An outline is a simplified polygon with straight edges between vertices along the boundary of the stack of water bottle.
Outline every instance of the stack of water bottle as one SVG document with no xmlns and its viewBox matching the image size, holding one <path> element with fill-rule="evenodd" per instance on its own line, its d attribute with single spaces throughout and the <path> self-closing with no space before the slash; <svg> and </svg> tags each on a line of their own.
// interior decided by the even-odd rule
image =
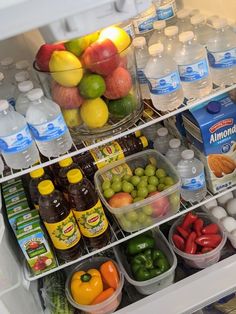
<svg viewBox="0 0 236 314">
<path fill-rule="evenodd" d="M 151 99 L 155 108 L 163 112 L 174 110 L 183 104 L 184 96 L 188 99 L 193 98 L 197 99 L 206 96 L 212 91 L 213 83 L 219 86 L 225 86 L 230 85 L 236 82 L 236 34 L 233 27 L 230 28 L 226 20 L 215 16 L 208 18 L 208 20 L 196 10 L 191 10 L 183 9 L 176 12 L 176 8 L 175 1 L 160 0 L 154 1 L 156 6 L 156 17 L 152 21 L 152 28 L 137 32 L 133 42 L 135 48 L 140 86 L 143 99 Z M 160 10 L 165 6 L 171 17 L 167 14 L 166 20 L 164 13 L 160 15 Z M 137 17 L 133 23 L 137 23 Z"/>
<path fill-rule="evenodd" d="M 162 127 L 157 130 L 156 138 L 154 142 L 154 149 L 166 156 L 167 159 L 176 167 L 181 179 L 181 196 L 183 200 L 191 202 L 199 202 L 205 197 L 207 193 L 205 176 L 203 163 L 201 161 L 194 157 L 194 152 L 185 148 L 185 147 L 181 145 L 181 141 L 177 138 L 173 138 L 169 133 L 167 128 Z"/>
<path fill-rule="evenodd" d="M 29 64 L 25 59 L 14 64 L 13 59 L 9 57 L 0 61 L 1 69 L 0 78 L 0 150 L 5 162 L 11 169 L 24 169 L 40 161 L 38 149 L 42 155 L 49 158 L 56 157 L 67 152 L 72 147 L 72 140 L 59 106 L 51 100 L 44 97 L 42 89 L 37 88 L 39 85 L 30 69 Z M 0 160 L 0 174 L 4 171 L 4 167 L 2 160 Z"/>
</svg>

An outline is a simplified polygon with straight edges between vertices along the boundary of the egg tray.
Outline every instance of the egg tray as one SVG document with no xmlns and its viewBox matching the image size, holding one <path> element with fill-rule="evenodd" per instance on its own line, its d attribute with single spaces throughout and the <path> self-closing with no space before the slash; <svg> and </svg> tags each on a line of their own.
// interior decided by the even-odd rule
<svg viewBox="0 0 236 314">
<path fill-rule="evenodd" d="M 229 215 L 225 207 L 226 206 L 219 205 L 216 198 L 217 206 L 223 207 L 227 214 L 227 216 L 223 217 L 224 218 L 219 219 L 214 216 L 211 211 L 215 206 L 208 208 L 204 205 L 202 206 L 202 210 L 207 213 L 212 220 L 213 221 L 219 225 L 225 232 L 227 237 L 231 243 L 231 244 L 236 250 L 236 236 L 232 235 L 233 230 L 235 233 L 236 228 L 234 229 L 230 232 L 225 228 L 222 222 L 222 219 L 224 219 L 226 217 L 231 217 L 236 220 L 232 215 Z M 233 198 L 236 199 L 236 197 Z"/>
</svg>

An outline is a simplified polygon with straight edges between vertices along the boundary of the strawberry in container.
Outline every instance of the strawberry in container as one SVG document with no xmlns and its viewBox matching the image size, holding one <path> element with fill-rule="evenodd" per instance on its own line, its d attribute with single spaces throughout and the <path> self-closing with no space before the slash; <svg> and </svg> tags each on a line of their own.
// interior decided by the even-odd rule
<svg viewBox="0 0 236 314">
<path fill-rule="evenodd" d="M 189 212 L 184 216 L 179 218 L 172 226 L 169 233 L 169 241 L 172 246 L 174 250 L 179 256 L 183 258 L 186 264 L 194 268 L 205 268 L 219 261 L 222 249 L 226 241 L 226 235 L 224 231 L 222 231 L 218 225 L 212 222 L 208 215 L 203 213 L 197 213 Z"/>
</svg>

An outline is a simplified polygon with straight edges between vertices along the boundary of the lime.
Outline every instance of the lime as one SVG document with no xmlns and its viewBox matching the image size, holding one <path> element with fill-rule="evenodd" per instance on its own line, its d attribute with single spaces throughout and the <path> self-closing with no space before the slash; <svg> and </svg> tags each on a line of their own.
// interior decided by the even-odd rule
<svg viewBox="0 0 236 314">
<path fill-rule="evenodd" d="M 89 46 L 90 42 L 88 37 L 84 36 L 85 37 L 76 38 L 69 41 L 65 43 L 64 42 L 65 49 L 73 53 L 74 55 L 79 56 L 80 56 L 85 49 Z"/>
<path fill-rule="evenodd" d="M 157 186 L 159 183 L 159 181 L 157 177 L 155 176 L 150 176 L 148 179 L 148 183 L 152 185 Z"/>
<path fill-rule="evenodd" d="M 132 176 L 130 180 L 131 183 L 135 186 L 137 186 L 140 182 L 141 180 L 139 176 Z"/>
<path fill-rule="evenodd" d="M 110 181 L 107 180 L 103 182 L 102 187 L 103 190 L 109 189 L 111 185 Z"/>
<path fill-rule="evenodd" d="M 80 95 L 85 98 L 90 99 L 98 98 L 104 94 L 106 87 L 103 77 L 97 74 L 85 74 L 81 80 L 78 87 L 80 92 Z"/>
<path fill-rule="evenodd" d="M 136 103 L 134 97 L 130 94 L 128 94 L 128 95 L 122 98 L 115 100 L 110 100 L 108 103 L 108 109 L 111 115 L 115 118 L 116 118 L 120 119 L 125 117 L 133 112 L 136 106 Z"/>
<path fill-rule="evenodd" d="M 122 187 L 123 192 L 130 193 L 134 190 L 134 186 L 130 183 L 128 182 L 123 182 Z"/>
<path fill-rule="evenodd" d="M 134 172 L 136 176 L 143 176 L 144 174 L 144 169 L 140 167 L 136 168 Z"/>
<path fill-rule="evenodd" d="M 147 187 L 141 187 L 143 188 L 139 188 L 137 193 L 138 197 L 146 198 L 148 194 L 148 190 Z"/>
<path fill-rule="evenodd" d="M 121 191 L 122 187 L 122 186 L 121 182 L 113 182 L 111 186 L 111 188 L 115 193 L 116 191 L 116 193 Z"/>
<path fill-rule="evenodd" d="M 156 175 L 158 178 L 166 177 L 166 173 L 164 169 L 160 168 L 158 170 L 157 168 Z"/>
<path fill-rule="evenodd" d="M 85 100 L 80 109 L 80 112 L 81 118 L 86 125 L 90 128 L 98 128 L 102 127 L 107 123 L 109 114 L 108 111 L 106 103 L 100 98 L 97 98 L 89 100 Z"/>
<path fill-rule="evenodd" d="M 154 185 L 149 184 L 147 187 L 149 193 L 154 192 L 157 190 L 157 187 Z"/>
<path fill-rule="evenodd" d="M 112 197 L 114 195 L 114 191 L 110 188 L 109 188 L 105 190 L 104 189 L 103 195 L 104 193 L 104 197 L 108 199 Z"/>
</svg>

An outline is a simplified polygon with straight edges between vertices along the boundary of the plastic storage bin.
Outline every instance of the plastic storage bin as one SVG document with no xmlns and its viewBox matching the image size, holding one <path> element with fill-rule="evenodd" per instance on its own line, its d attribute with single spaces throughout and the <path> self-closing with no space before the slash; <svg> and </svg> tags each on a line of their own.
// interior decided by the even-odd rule
<svg viewBox="0 0 236 314">
<path fill-rule="evenodd" d="M 174 214 L 179 210 L 180 204 L 180 179 L 177 172 L 171 163 L 161 154 L 154 150 L 146 150 L 113 163 L 97 171 L 94 178 L 97 191 L 98 189 L 99 196 L 106 208 L 115 216 L 123 230 L 127 232 L 133 232 L 154 224 Z M 125 174 L 128 173 L 138 167 L 144 167 L 150 163 L 164 169 L 168 175 L 174 179 L 175 184 L 163 191 L 145 199 L 120 208 L 114 208 L 109 205 L 102 192 L 102 184 L 105 178 L 111 178 L 112 174 L 117 172 Z M 130 222 L 127 217 L 127 213 L 136 212 L 137 218 L 141 212 L 148 216 L 146 218 L 142 223 L 135 221 Z M 165 209 L 160 215 L 160 212 L 164 205 Z"/>
<path fill-rule="evenodd" d="M 177 260 L 175 255 L 173 251 L 168 242 L 160 230 L 157 228 L 152 230 L 153 235 L 155 239 L 156 244 L 156 248 L 162 250 L 166 256 L 171 266 L 169 270 L 162 274 L 149 280 L 143 281 L 137 281 L 133 279 L 133 276 L 131 271 L 130 266 L 124 253 L 120 246 L 115 246 L 113 249 L 114 252 L 119 265 L 127 281 L 136 288 L 138 292 L 144 295 L 149 295 L 154 293 L 168 286 L 173 283 L 175 275 L 175 271 L 177 264 Z"/>
<path fill-rule="evenodd" d="M 120 303 L 122 298 L 122 290 L 124 282 L 124 277 L 119 268 L 116 262 L 113 261 L 117 268 L 118 274 L 119 272 L 120 282 L 119 286 L 113 295 L 102 303 L 94 305 L 81 305 L 75 302 L 72 297 L 70 290 L 70 285 L 71 279 L 74 273 L 81 270 L 87 270 L 93 268 L 99 268 L 101 264 L 112 259 L 104 257 L 94 257 L 84 261 L 76 266 L 67 278 L 66 283 L 66 296 L 68 300 L 74 308 L 79 309 L 81 312 L 91 314 L 108 314 L 112 313 L 116 310 Z"/>
<path fill-rule="evenodd" d="M 176 254 L 183 258 L 184 262 L 189 266 L 193 268 L 202 269 L 203 269 L 212 265 L 218 262 L 220 258 L 221 254 L 221 252 L 225 244 L 227 238 L 225 233 L 220 227 L 222 238 L 222 240 L 220 244 L 213 250 L 207 253 L 203 254 L 188 254 L 183 252 L 177 248 L 175 246 L 172 240 L 172 236 L 175 231 L 176 227 L 182 223 L 183 217 L 180 217 L 172 226 L 169 232 L 169 241 L 173 248 Z M 205 224 L 208 224 L 214 222 L 207 214 L 203 213 L 197 213 L 198 216 L 204 220 Z"/>
</svg>

